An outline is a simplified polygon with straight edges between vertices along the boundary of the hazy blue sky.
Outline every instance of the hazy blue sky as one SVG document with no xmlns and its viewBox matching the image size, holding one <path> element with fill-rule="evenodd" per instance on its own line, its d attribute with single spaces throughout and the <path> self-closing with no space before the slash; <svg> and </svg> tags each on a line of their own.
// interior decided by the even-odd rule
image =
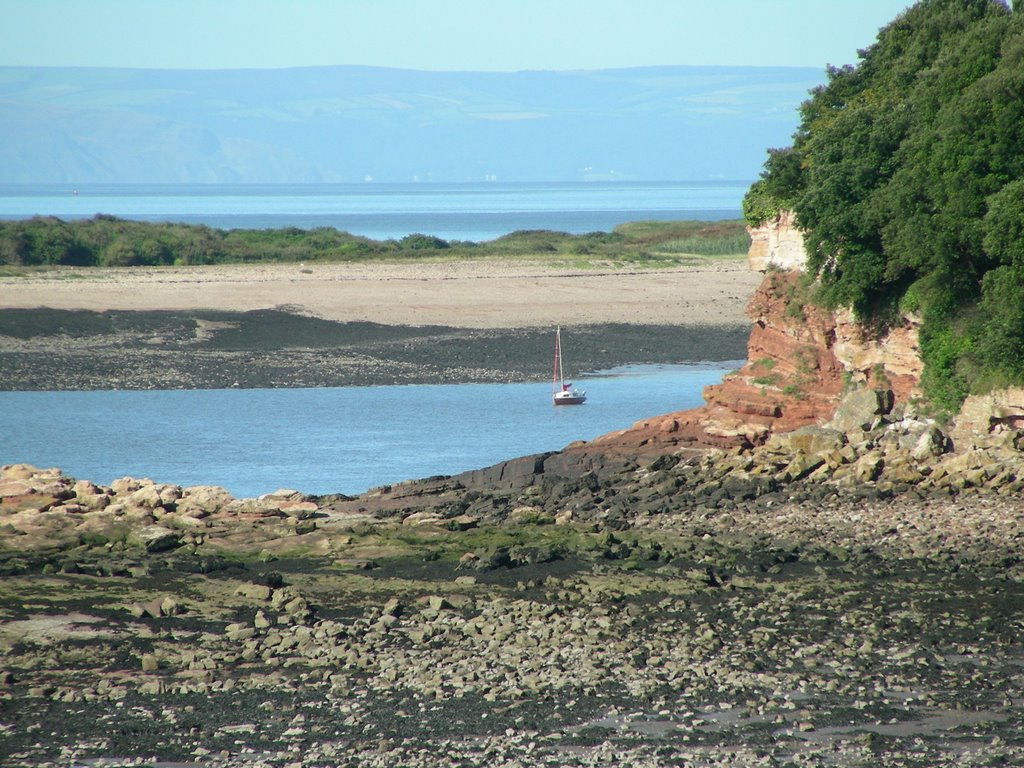
<svg viewBox="0 0 1024 768">
<path fill-rule="evenodd" d="M 1 0 L 0 5 L 0 65 L 100 66 L 170 68 L 270 68 L 312 65 L 353 64 L 439 70 L 593 69 L 668 64 L 812 66 L 855 63 L 856 51 L 874 40 L 878 30 L 911 4 L 908 0 Z"/>
</svg>

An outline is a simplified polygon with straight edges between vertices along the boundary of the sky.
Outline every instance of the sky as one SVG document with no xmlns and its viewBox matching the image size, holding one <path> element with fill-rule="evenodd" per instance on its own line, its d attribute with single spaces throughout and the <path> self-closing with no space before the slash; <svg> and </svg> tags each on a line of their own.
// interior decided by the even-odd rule
<svg viewBox="0 0 1024 768">
<path fill-rule="evenodd" d="M 838 66 L 857 62 L 857 50 L 871 44 L 879 29 L 912 4 L 907 0 L 1 0 L 0 5 L 0 66 L 84 66 L 185 69 L 266 68 L 331 65 L 362 65 L 427 70 L 511 71 L 604 69 L 656 65 Z"/>
</svg>

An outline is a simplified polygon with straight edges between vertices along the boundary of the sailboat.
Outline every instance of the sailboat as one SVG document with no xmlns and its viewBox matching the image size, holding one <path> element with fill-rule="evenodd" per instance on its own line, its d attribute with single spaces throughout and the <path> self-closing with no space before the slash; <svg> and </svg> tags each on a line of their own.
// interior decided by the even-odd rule
<svg viewBox="0 0 1024 768">
<path fill-rule="evenodd" d="M 563 378 L 563 373 L 560 334 L 560 326 L 556 330 L 555 343 L 553 381 L 553 394 L 552 399 L 554 405 L 580 405 L 586 401 L 586 394 L 583 390 L 575 389 L 571 383 L 566 383 Z"/>
</svg>

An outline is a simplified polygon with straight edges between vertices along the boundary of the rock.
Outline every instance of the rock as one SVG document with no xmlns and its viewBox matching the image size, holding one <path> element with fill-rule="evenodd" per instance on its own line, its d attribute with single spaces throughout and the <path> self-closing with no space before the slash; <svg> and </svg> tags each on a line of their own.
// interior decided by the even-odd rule
<svg viewBox="0 0 1024 768">
<path fill-rule="evenodd" d="M 262 584 L 242 584 L 235 590 L 235 594 L 250 599 L 264 601 L 271 599 L 272 590 L 270 586 Z"/>
<path fill-rule="evenodd" d="M 948 449 L 948 439 L 936 426 L 930 426 L 919 435 L 911 451 L 911 455 L 914 460 L 920 463 L 926 462 L 945 453 Z"/>
<path fill-rule="evenodd" d="M 153 510 L 159 508 L 173 507 L 174 503 L 181 497 L 181 489 L 177 486 L 166 484 L 155 484 L 151 482 L 143 483 L 139 488 L 128 495 L 126 502 L 137 507 Z"/>
<path fill-rule="evenodd" d="M 302 501 L 284 500 L 279 505 L 279 509 L 286 515 L 291 518 L 298 520 L 306 520 L 314 516 L 318 511 L 318 507 L 316 503 L 309 501 Z"/>
<path fill-rule="evenodd" d="M 433 512 L 421 511 L 407 515 L 402 521 L 402 525 L 413 526 L 439 526 L 444 522 L 444 518 L 440 514 Z"/>
<path fill-rule="evenodd" d="M 790 432 L 772 435 L 764 447 L 770 451 L 776 451 L 788 454 L 794 454 L 800 452 L 809 457 L 816 457 L 840 450 L 844 446 L 846 439 L 842 431 L 828 427 L 806 426 Z"/>
<path fill-rule="evenodd" d="M 148 673 L 157 671 L 159 667 L 159 663 L 155 655 L 146 653 L 141 657 L 141 668 L 143 672 Z"/>
<path fill-rule="evenodd" d="M 20 479 L 0 480 L 0 501 L 5 499 L 25 496 L 35 494 L 36 490 L 32 484 L 26 480 Z"/>
<path fill-rule="evenodd" d="M 128 535 L 127 542 L 130 546 L 142 547 L 149 553 L 161 552 L 176 548 L 181 544 L 182 537 L 181 533 L 159 525 L 149 525 L 140 529 L 131 531 Z"/>
<path fill-rule="evenodd" d="M 991 392 L 985 395 L 967 397 L 961 407 L 950 435 L 955 445 L 968 445 L 974 436 L 1009 431 L 1024 430 L 1024 388 L 1016 387 Z"/>
<path fill-rule="evenodd" d="M 771 268 L 799 271 L 805 269 L 807 257 L 803 241 L 803 232 L 795 225 L 795 215 L 789 211 L 782 211 L 773 219 L 766 221 L 755 227 L 746 227 L 751 240 L 748 252 L 748 265 L 753 270 L 763 272 Z"/>
<path fill-rule="evenodd" d="M 878 416 L 886 414 L 893 408 L 893 395 L 891 391 L 866 388 L 861 388 L 851 392 L 842 398 L 828 426 L 843 433 L 850 433 L 869 429 Z"/>
<path fill-rule="evenodd" d="M 192 486 L 182 489 L 181 498 L 194 508 L 198 508 L 209 513 L 215 513 L 228 506 L 234 499 L 226 489 L 218 486 Z"/>
</svg>

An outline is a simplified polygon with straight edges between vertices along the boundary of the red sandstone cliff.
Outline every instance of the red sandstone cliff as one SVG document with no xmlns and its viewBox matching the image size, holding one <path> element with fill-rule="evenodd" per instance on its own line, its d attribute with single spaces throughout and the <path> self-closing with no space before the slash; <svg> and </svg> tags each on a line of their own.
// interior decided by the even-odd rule
<svg viewBox="0 0 1024 768">
<path fill-rule="evenodd" d="M 806 260 L 791 216 L 785 215 L 752 231 L 751 266 L 764 272 L 764 279 L 749 302 L 747 312 L 753 323 L 747 346 L 747 361 L 741 369 L 724 377 L 722 383 L 704 388 L 705 405 L 694 410 L 672 413 L 638 422 L 632 428 L 603 436 L 586 445 L 585 450 L 646 453 L 686 447 L 703 448 L 762 444 L 770 435 L 829 420 L 845 387 L 861 384 L 892 390 L 898 403 L 915 394 L 921 371 L 916 320 L 907 317 L 900 326 L 878 332 L 855 321 L 850 312 L 828 312 L 803 301 L 802 270 Z"/>
</svg>

